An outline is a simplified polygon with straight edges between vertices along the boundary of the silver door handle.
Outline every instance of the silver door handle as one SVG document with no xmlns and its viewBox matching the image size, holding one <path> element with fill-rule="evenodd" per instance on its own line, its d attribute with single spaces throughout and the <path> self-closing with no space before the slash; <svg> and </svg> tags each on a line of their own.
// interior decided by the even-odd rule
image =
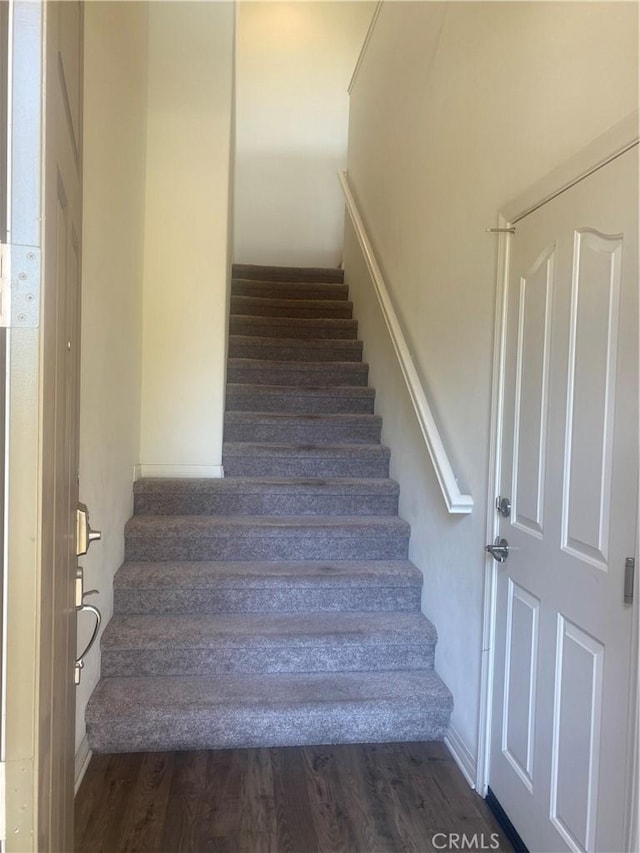
<svg viewBox="0 0 640 853">
<path fill-rule="evenodd" d="M 101 623 L 101 614 L 97 607 L 84 603 L 77 609 L 77 613 L 86 611 L 91 612 L 95 617 L 95 623 L 93 631 L 89 640 L 84 649 L 75 662 L 74 673 L 74 678 L 76 686 L 80 683 L 81 671 L 84 667 L 84 659 L 96 641 Z"/>
<path fill-rule="evenodd" d="M 492 555 L 492 556 L 497 562 L 502 563 L 506 561 L 508 557 L 510 549 L 508 541 L 504 538 L 496 537 L 494 543 L 485 546 L 485 550 Z"/>
<path fill-rule="evenodd" d="M 84 600 L 86 596 L 96 594 L 100 591 L 93 589 L 84 591 L 83 584 L 83 569 L 79 566 L 76 573 L 75 592 L 75 597 L 76 613 L 87 611 L 93 614 L 95 618 L 95 623 L 93 631 L 89 640 L 80 656 L 76 659 L 74 667 L 74 681 L 77 686 L 80 682 L 81 676 L 81 672 L 84 667 L 84 659 L 96 641 L 101 623 L 101 614 L 98 608 L 90 604 L 86 604 Z"/>
</svg>

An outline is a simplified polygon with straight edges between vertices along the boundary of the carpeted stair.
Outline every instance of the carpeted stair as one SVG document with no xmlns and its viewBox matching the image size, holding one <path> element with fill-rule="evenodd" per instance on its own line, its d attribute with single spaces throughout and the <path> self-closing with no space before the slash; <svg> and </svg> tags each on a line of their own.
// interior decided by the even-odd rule
<svg viewBox="0 0 640 853">
<path fill-rule="evenodd" d="M 420 611 L 422 575 L 407 559 L 410 528 L 397 516 L 398 486 L 388 478 L 389 450 L 380 444 L 381 422 L 377 416 L 347 291 L 339 270 L 235 266 L 232 292 L 223 461 L 226 479 L 142 479 L 134 487 L 135 514 L 126 526 L 125 561 L 114 581 L 114 614 L 102 637 L 102 676 L 85 714 L 91 749 L 107 752 L 442 739 L 452 710 L 452 697 L 433 669 L 436 630 Z"/>
</svg>

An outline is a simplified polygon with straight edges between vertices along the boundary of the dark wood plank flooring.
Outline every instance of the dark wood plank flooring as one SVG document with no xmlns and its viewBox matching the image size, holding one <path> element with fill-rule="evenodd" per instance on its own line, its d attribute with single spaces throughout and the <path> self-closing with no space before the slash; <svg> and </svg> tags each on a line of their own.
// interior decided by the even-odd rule
<svg viewBox="0 0 640 853">
<path fill-rule="evenodd" d="M 419 853 L 456 849 L 512 851 L 483 800 L 471 790 L 442 743 L 410 743 L 106 755 L 94 755 L 76 798 L 76 851 L 87 853 L 132 853 L 143 850 L 164 853 L 396 853 L 403 851 Z"/>
</svg>

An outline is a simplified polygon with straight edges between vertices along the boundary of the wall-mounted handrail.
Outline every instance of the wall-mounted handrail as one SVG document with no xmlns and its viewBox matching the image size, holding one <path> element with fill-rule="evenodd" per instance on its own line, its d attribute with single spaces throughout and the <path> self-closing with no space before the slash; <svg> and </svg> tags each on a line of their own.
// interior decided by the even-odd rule
<svg viewBox="0 0 640 853">
<path fill-rule="evenodd" d="M 379 0 L 372 15 L 367 32 L 360 51 L 348 88 L 348 92 L 350 96 L 360 70 L 377 22 L 380 13 L 382 9 L 383 0 Z"/>
<path fill-rule="evenodd" d="M 340 172 L 339 176 L 345 199 L 346 206 L 370 274 L 383 316 L 393 344 L 429 455 L 431 460 L 449 513 L 456 514 L 469 514 L 473 507 L 473 496 L 461 492 L 409 349 L 407 342 L 396 314 L 385 282 L 348 181 L 347 172 Z"/>
</svg>

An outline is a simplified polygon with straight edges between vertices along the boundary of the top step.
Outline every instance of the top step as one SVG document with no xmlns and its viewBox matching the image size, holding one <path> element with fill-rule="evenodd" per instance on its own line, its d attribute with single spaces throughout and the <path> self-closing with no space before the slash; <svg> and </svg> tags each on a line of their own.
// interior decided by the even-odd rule
<svg viewBox="0 0 640 853">
<path fill-rule="evenodd" d="M 295 281 L 339 283 L 343 283 L 344 273 L 342 269 L 307 267 L 290 267 L 234 264 L 232 268 L 232 275 L 234 279 L 285 282 Z"/>
</svg>

